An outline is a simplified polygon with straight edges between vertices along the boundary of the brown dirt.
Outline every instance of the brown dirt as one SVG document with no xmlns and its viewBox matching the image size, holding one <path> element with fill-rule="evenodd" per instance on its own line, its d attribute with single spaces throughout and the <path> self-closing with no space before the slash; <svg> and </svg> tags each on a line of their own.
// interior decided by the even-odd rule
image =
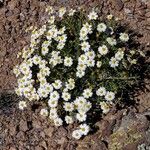
<svg viewBox="0 0 150 150">
<path fill-rule="evenodd" d="M 145 80 L 146 88 L 138 93 L 139 105 L 136 110 L 131 108 L 125 109 L 119 111 L 113 110 L 102 120 L 97 123 L 98 131 L 77 142 L 73 141 L 70 134 L 72 128 L 71 126 L 67 127 L 54 128 L 49 121 L 47 121 L 39 116 L 38 112 L 41 106 L 39 104 L 33 105 L 24 112 L 21 113 L 17 108 L 16 103 L 20 98 L 13 94 L 13 90 L 16 85 L 16 80 L 12 72 L 12 67 L 20 61 L 16 57 L 17 53 L 26 45 L 27 45 L 30 39 L 30 35 L 25 32 L 26 28 L 32 25 L 41 25 L 44 19 L 44 12 L 46 5 L 50 4 L 56 7 L 66 6 L 71 7 L 77 7 L 82 5 L 86 8 L 98 7 L 101 14 L 104 15 L 111 13 L 121 19 L 123 23 L 127 23 L 129 28 L 139 33 L 140 35 L 137 39 L 140 43 L 144 51 L 148 51 L 150 48 L 150 0 L 109 0 L 111 1 L 100 0 L 24 0 L 20 1 L 16 0 L 4 0 L 4 2 L 0 2 L 0 80 L 0 150 L 50 150 L 61 150 L 65 149 L 72 150 L 82 150 L 86 149 L 97 150 L 104 150 L 108 149 L 113 150 L 123 150 L 121 149 L 130 150 L 136 150 L 138 145 L 143 143 L 149 145 L 150 143 L 148 137 L 150 137 L 150 105 L 149 80 Z"/>
</svg>

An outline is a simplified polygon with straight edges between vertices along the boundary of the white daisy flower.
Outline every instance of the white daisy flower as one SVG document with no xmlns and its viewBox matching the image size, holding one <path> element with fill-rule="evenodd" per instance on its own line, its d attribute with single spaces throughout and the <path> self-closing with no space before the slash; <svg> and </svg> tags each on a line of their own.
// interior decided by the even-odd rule
<svg viewBox="0 0 150 150">
<path fill-rule="evenodd" d="M 30 94 L 30 89 L 27 87 L 26 87 L 23 89 L 23 93 L 25 97 L 28 97 Z"/>
<path fill-rule="evenodd" d="M 64 48 L 65 44 L 66 43 L 58 43 L 57 48 L 58 50 L 62 50 Z"/>
<path fill-rule="evenodd" d="M 78 140 L 82 137 L 81 131 L 80 130 L 76 130 L 72 132 L 72 137 Z"/>
<path fill-rule="evenodd" d="M 20 68 L 20 71 L 25 75 L 30 73 L 30 68 L 26 65 L 23 66 L 23 64 Z"/>
<path fill-rule="evenodd" d="M 48 21 L 49 24 L 54 24 L 55 18 L 55 16 L 50 16 L 50 17 Z"/>
<path fill-rule="evenodd" d="M 119 61 L 122 60 L 124 56 L 124 52 L 123 51 L 119 51 L 115 54 L 115 58 Z"/>
<path fill-rule="evenodd" d="M 49 30 L 47 34 L 49 34 L 49 37 L 51 35 L 50 39 L 49 39 L 50 41 L 52 37 L 53 38 L 55 39 L 58 35 L 58 30 L 54 24 L 53 27 Z M 47 36 L 47 38 L 48 38 L 48 37 Z"/>
<path fill-rule="evenodd" d="M 71 94 L 67 92 L 62 92 L 62 98 L 66 101 L 67 101 L 71 98 Z"/>
<path fill-rule="evenodd" d="M 108 16 L 107 14 L 107 19 L 110 20 L 114 17 L 112 16 L 114 15 L 110 14 Z"/>
<path fill-rule="evenodd" d="M 51 84 L 47 83 L 45 86 L 45 89 L 49 92 L 47 93 L 51 93 L 53 90 L 53 86 Z"/>
<path fill-rule="evenodd" d="M 49 67 L 45 67 L 43 68 L 39 71 L 43 74 L 41 75 L 48 76 L 50 73 L 50 68 Z"/>
<path fill-rule="evenodd" d="M 85 64 L 79 63 L 77 67 L 77 70 L 80 71 L 85 71 L 87 66 Z"/>
<path fill-rule="evenodd" d="M 104 87 L 100 87 L 96 92 L 96 95 L 99 96 L 105 96 L 106 92 L 106 89 Z"/>
<path fill-rule="evenodd" d="M 129 51 L 132 56 L 137 52 L 135 50 L 131 50 Z"/>
<path fill-rule="evenodd" d="M 48 110 L 46 109 L 41 109 L 40 114 L 41 115 L 45 117 L 49 116 L 48 115 Z"/>
<path fill-rule="evenodd" d="M 32 58 L 34 64 L 36 65 L 40 63 L 41 59 L 41 57 L 36 55 Z"/>
<path fill-rule="evenodd" d="M 40 69 L 45 67 L 47 63 L 45 60 L 43 60 L 39 62 L 39 67 Z"/>
<path fill-rule="evenodd" d="M 58 118 L 57 109 L 55 108 L 51 108 L 50 111 L 49 118 L 55 120 L 53 119 Z"/>
<path fill-rule="evenodd" d="M 88 59 L 86 55 L 84 54 L 80 55 L 80 57 L 78 58 L 78 62 L 81 64 L 86 64 L 86 63 Z"/>
<path fill-rule="evenodd" d="M 83 92 L 83 94 L 84 98 L 88 98 L 92 97 L 93 94 L 91 89 L 87 88 L 89 89 L 85 89 Z"/>
<path fill-rule="evenodd" d="M 66 8 L 64 7 L 63 7 L 59 9 L 59 17 L 62 18 L 66 12 Z"/>
<path fill-rule="evenodd" d="M 37 92 L 40 97 L 43 98 L 41 97 L 45 98 L 48 97 L 49 92 L 44 89 L 46 88 L 42 87 L 40 88 L 39 88 Z"/>
<path fill-rule="evenodd" d="M 55 118 L 54 121 L 55 126 L 57 126 L 57 127 L 62 125 L 63 123 L 62 119 L 60 118 Z"/>
<path fill-rule="evenodd" d="M 50 95 L 50 99 L 53 100 L 58 100 L 60 97 L 58 92 L 57 91 L 53 91 Z"/>
<path fill-rule="evenodd" d="M 49 31 L 48 29 L 46 36 L 47 40 L 51 41 L 53 37 L 53 33 L 54 34 L 51 29 Z"/>
<path fill-rule="evenodd" d="M 107 101 L 111 101 L 114 100 L 115 96 L 115 93 L 114 92 L 110 92 L 108 91 L 105 96 L 105 98 Z"/>
<path fill-rule="evenodd" d="M 97 13 L 95 11 L 91 11 L 93 12 L 90 12 L 88 16 L 89 20 L 96 20 L 98 17 Z"/>
<path fill-rule="evenodd" d="M 81 43 L 81 49 L 86 52 L 89 51 L 90 47 L 90 46 L 89 42 L 84 41 L 84 42 Z"/>
<path fill-rule="evenodd" d="M 134 59 L 129 62 L 132 64 L 136 64 L 138 62 L 136 61 L 138 60 Z"/>
<path fill-rule="evenodd" d="M 78 112 L 81 114 L 85 114 L 86 113 L 91 109 L 92 105 L 90 102 L 87 102 L 83 105 L 79 105 L 77 108 Z"/>
<path fill-rule="evenodd" d="M 19 109 L 24 110 L 24 108 L 28 107 L 27 106 L 26 101 L 20 101 L 19 104 Z"/>
<path fill-rule="evenodd" d="M 81 78 L 85 75 L 85 71 L 78 70 L 76 73 L 76 76 L 80 78 Z"/>
<path fill-rule="evenodd" d="M 129 40 L 129 35 L 126 33 L 120 33 L 120 37 L 119 37 L 121 41 L 126 42 Z"/>
<path fill-rule="evenodd" d="M 87 60 L 87 66 L 90 67 L 94 67 L 95 65 L 95 60 Z"/>
<path fill-rule="evenodd" d="M 78 97 L 77 97 L 74 102 L 74 103 L 77 108 L 77 109 L 81 106 L 85 105 L 87 102 L 87 100 L 82 96 Z"/>
<path fill-rule="evenodd" d="M 65 120 L 67 124 L 72 124 L 74 121 L 73 117 L 69 116 L 65 116 Z"/>
<path fill-rule="evenodd" d="M 69 78 L 68 81 L 70 84 L 75 84 L 75 80 L 73 78 Z"/>
<path fill-rule="evenodd" d="M 102 110 L 104 114 L 107 114 L 110 110 L 110 106 L 105 102 L 100 102 L 100 105 Z"/>
<path fill-rule="evenodd" d="M 42 91 L 41 97 L 46 98 L 48 97 L 49 93 L 49 92 L 45 87 L 41 87 Z M 45 93 L 44 91 L 45 89 Z M 43 93 L 44 93 L 44 94 L 43 95 Z M 40 95 L 39 94 L 39 96 L 40 96 Z"/>
<path fill-rule="evenodd" d="M 143 57 L 146 57 L 145 53 L 139 50 L 139 52 L 138 50 L 139 54 Z"/>
<path fill-rule="evenodd" d="M 55 11 L 54 10 L 52 6 L 48 6 L 46 9 L 46 13 L 47 11 L 50 15 L 51 14 Z"/>
<path fill-rule="evenodd" d="M 70 90 L 74 89 L 75 85 L 74 83 L 66 83 L 66 89 Z"/>
<path fill-rule="evenodd" d="M 67 38 L 67 36 L 68 35 L 64 34 L 60 36 L 58 36 L 58 39 L 60 43 L 65 43 Z"/>
<path fill-rule="evenodd" d="M 106 45 L 103 45 L 98 48 L 98 52 L 102 55 L 106 55 L 108 53 L 108 49 Z"/>
<path fill-rule="evenodd" d="M 29 67 L 32 67 L 33 66 L 33 62 L 31 58 L 27 60 L 26 63 Z"/>
<path fill-rule="evenodd" d="M 49 99 L 48 102 L 49 107 L 54 108 L 58 106 L 58 100 Z"/>
<path fill-rule="evenodd" d="M 85 53 L 85 54 L 88 58 L 89 60 L 93 60 L 95 57 L 96 56 L 94 51 L 92 50 Z"/>
<path fill-rule="evenodd" d="M 55 80 L 54 84 L 53 82 L 52 84 L 55 89 L 60 89 L 62 86 L 62 82 L 59 80 Z"/>
<path fill-rule="evenodd" d="M 60 28 L 58 32 L 59 35 L 64 34 L 65 30 L 66 32 L 66 27 L 65 26 L 61 28 Z"/>
<path fill-rule="evenodd" d="M 88 29 L 86 27 L 82 27 L 80 31 L 80 40 L 87 40 Z"/>
<path fill-rule="evenodd" d="M 74 110 L 74 104 L 73 103 L 65 102 L 63 108 L 64 106 L 65 111 L 73 112 L 72 111 Z"/>
<path fill-rule="evenodd" d="M 86 41 L 88 38 L 87 34 L 86 36 L 80 36 L 79 40 L 80 38 L 80 41 Z"/>
<path fill-rule="evenodd" d="M 71 9 L 69 10 L 69 14 L 67 15 L 72 16 L 73 16 L 76 11 L 77 10 Z"/>
<path fill-rule="evenodd" d="M 114 57 L 112 57 L 109 62 L 110 66 L 110 67 L 114 68 L 118 66 L 119 65 L 119 61 Z"/>
<path fill-rule="evenodd" d="M 98 23 L 97 30 L 97 31 L 101 32 L 105 32 L 107 28 L 106 24 L 102 23 L 100 23 L 99 25 Z"/>
<path fill-rule="evenodd" d="M 96 65 L 98 69 L 99 68 L 102 66 L 102 62 L 101 61 L 97 61 Z"/>
<path fill-rule="evenodd" d="M 13 72 L 16 76 L 17 78 L 19 76 L 21 72 L 20 73 L 19 66 L 15 66 L 13 69 Z"/>
<path fill-rule="evenodd" d="M 90 127 L 86 124 L 81 124 L 79 127 L 82 135 L 87 135 L 90 130 Z"/>
<path fill-rule="evenodd" d="M 76 115 L 77 121 L 78 119 L 80 123 L 81 122 L 86 121 L 87 115 L 85 114 L 77 113 Z"/>
<path fill-rule="evenodd" d="M 116 39 L 109 37 L 105 40 L 112 46 L 113 46 L 117 44 L 117 43 Z"/>
<path fill-rule="evenodd" d="M 64 65 L 69 67 L 72 66 L 73 62 L 73 59 L 70 57 L 65 57 L 64 61 Z"/>
<path fill-rule="evenodd" d="M 92 25 L 87 22 L 84 24 L 83 23 L 83 28 L 86 28 L 88 33 L 90 33 L 91 35 L 92 31 Z"/>
</svg>

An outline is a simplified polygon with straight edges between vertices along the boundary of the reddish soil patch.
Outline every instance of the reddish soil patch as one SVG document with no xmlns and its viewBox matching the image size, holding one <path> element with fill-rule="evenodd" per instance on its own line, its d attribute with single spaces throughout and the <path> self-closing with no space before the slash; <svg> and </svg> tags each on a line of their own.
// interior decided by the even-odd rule
<svg viewBox="0 0 150 150">
<path fill-rule="evenodd" d="M 137 110 L 127 109 L 119 111 L 113 110 L 105 118 L 96 124 L 99 128 L 97 132 L 77 142 L 73 141 L 70 134 L 72 128 L 71 126 L 67 127 L 54 128 L 49 121 L 47 121 L 39 116 L 38 113 L 41 106 L 35 105 L 22 113 L 17 109 L 16 103 L 19 98 L 12 94 L 13 90 L 16 85 L 16 80 L 12 72 L 12 67 L 20 61 L 16 57 L 17 53 L 26 45 L 27 45 L 30 39 L 30 34 L 25 32 L 26 28 L 32 25 L 41 25 L 44 19 L 44 13 L 45 7 L 49 4 L 58 7 L 64 6 L 73 7 L 77 7 L 82 5 L 87 9 L 97 6 L 103 16 L 110 13 L 120 18 L 122 22 L 128 24 L 129 28 L 139 33 L 141 35 L 137 37 L 143 51 L 148 51 L 150 48 L 150 0 L 112 0 L 108 1 L 102 0 L 57 0 L 59 1 L 51 0 L 24 0 L 20 1 L 16 0 L 5 0 L 0 3 L 0 47 L 1 45 L 0 54 L 0 150 L 40 150 L 44 149 L 53 150 L 61 150 L 65 149 L 72 150 L 76 149 L 81 150 L 87 149 L 98 150 L 108 149 L 113 150 L 121 149 L 136 150 L 138 144 L 143 144 L 150 145 L 150 128 L 149 126 L 150 114 L 149 110 L 150 106 L 150 93 L 148 93 L 150 89 L 149 80 L 145 80 L 146 87 L 142 92 L 140 91 L 138 95 L 139 103 Z M 128 131 L 125 126 L 129 127 L 132 130 Z M 127 137 L 125 139 L 121 140 L 123 137 Z M 120 136 L 120 130 L 122 131 Z"/>
</svg>

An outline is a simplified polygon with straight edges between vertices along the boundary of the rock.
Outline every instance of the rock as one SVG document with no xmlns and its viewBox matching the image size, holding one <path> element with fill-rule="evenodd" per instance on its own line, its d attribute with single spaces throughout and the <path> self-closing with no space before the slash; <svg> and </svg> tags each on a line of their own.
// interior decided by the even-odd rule
<svg viewBox="0 0 150 150">
<path fill-rule="evenodd" d="M 150 1 L 148 0 L 142 0 L 140 1 L 146 4 Z"/>
<path fill-rule="evenodd" d="M 122 0 L 123 3 L 129 2 L 131 0 Z"/>
<path fill-rule="evenodd" d="M 115 8 L 119 11 L 123 9 L 124 5 L 125 4 L 121 1 L 123 0 L 112 0 L 112 3 Z"/>
<path fill-rule="evenodd" d="M 8 4 L 10 10 L 14 10 L 17 4 L 17 1 L 10 1 Z"/>
<path fill-rule="evenodd" d="M 9 107 L 7 110 L 11 112 L 7 117 L 2 113 L 2 123 L 4 123 L 0 131 L 0 149 L 6 150 L 8 149 L 13 150 L 17 149 L 21 150 L 30 149 L 41 150 L 45 149 L 52 150 L 72 150 L 76 149 L 85 150 L 103 150 L 108 149 L 107 146 L 113 150 L 121 148 L 128 150 L 137 149 L 137 145 L 145 143 L 144 147 L 147 147 L 146 142 L 150 141 L 150 132 L 147 128 L 149 124 L 145 116 L 143 115 L 150 116 L 147 114 L 142 114 L 128 113 L 124 115 L 126 116 L 118 115 L 120 111 L 119 109 L 117 113 L 107 115 L 104 120 L 98 121 L 97 125 L 99 128 L 97 131 L 93 132 L 84 138 L 78 141 L 72 140 L 70 135 L 70 141 L 68 141 L 68 132 L 72 131 L 74 126 L 55 128 L 49 127 L 50 121 L 40 119 L 37 113 L 39 109 L 37 111 L 33 112 L 29 109 L 24 112 L 16 111 L 18 107 L 14 107 L 12 112 Z M 36 25 L 40 26 L 45 20 L 45 16 L 41 12 L 45 7 L 46 5 L 53 4 L 59 8 L 61 6 L 61 1 L 65 1 L 64 5 L 68 5 L 70 8 L 73 3 L 77 6 L 85 2 L 86 8 L 91 9 L 94 2 L 96 5 L 101 3 L 100 10 L 102 17 L 107 13 L 111 13 L 120 18 L 120 17 L 133 29 L 138 32 L 140 31 L 145 38 L 139 38 L 141 43 L 149 43 L 150 38 L 144 36 L 150 32 L 150 19 L 149 14 L 150 4 L 149 0 L 114 0 L 108 1 L 100 0 L 102 1 L 86 0 L 71 1 L 63 0 L 52 0 L 47 3 L 48 0 L 39 0 L 35 1 L 29 0 L 4 0 L 0 12 L 0 43 L 1 47 L 0 54 L 0 64 L 1 68 L 0 83 L 0 90 L 8 89 L 9 90 L 14 88 L 16 82 L 11 72 L 13 65 L 17 64 L 18 60 L 16 57 L 17 52 L 23 48 L 23 46 L 27 45 L 30 39 L 30 33 L 28 34 L 24 32 L 26 28 L 32 25 Z M 140 99 L 140 105 L 143 109 L 138 108 L 138 112 L 145 112 L 149 107 L 149 94 L 144 94 Z M 32 120 L 32 127 L 27 127 L 27 118 Z M 12 97 L 11 101 L 18 101 L 18 98 L 11 96 Z M 147 4 L 147 9 L 143 7 L 143 3 Z M 18 124 L 19 128 L 15 132 L 15 128 Z M 141 14 L 143 18 L 141 23 L 140 19 Z M 37 114 L 35 119 L 32 114 Z M 7 51 L 9 53 L 6 58 Z M 11 116 L 15 116 L 13 120 Z M 144 16 L 145 11 L 146 15 Z M 0 112 L 3 112 L 1 109 Z"/>
<path fill-rule="evenodd" d="M 150 18 L 150 11 L 146 13 L 145 16 L 148 18 Z"/>
<path fill-rule="evenodd" d="M 39 146 L 37 146 L 36 145 L 35 150 L 43 150 L 43 148 Z"/>
<path fill-rule="evenodd" d="M 150 26 L 146 26 L 146 29 L 149 30 L 150 30 Z"/>
<path fill-rule="evenodd" d="M 143 17 L 144 17 L 145 13 L 145 11 L 146 10 L 142 9 L 138 11 L 139 15 Z M 140 17 L 139 16 L 139 18 L 140 18 Z"/>
<path fill-rule="evenodd" d="M 133 17 L 133 15 L 132 11 L 128 8 L 124 8 L 124 10 L 125 14 L 131 17 L 132 15 Z"/>
<path fill-rule="evenodd" d="M 0 53 L 0 58 L 2 58 L 6 55 L 7 51 L 6 48 L 1 48 Z"/>
<path fill-rule="evenodd" d="M 142 93 L 137 97 L 139 99 L 139 106 L 138 106 L 139 112 L 143 112 L 149 108 L 150 108 L 150 101 L 149 101 L 150 93 Z M 150 26 L 145 27 L 150 30 Z M 149 27 L 149 28 L 148 28 Z"/>
<path fill-rule="evenodd" d="M 142 114 L 137 114 L 131 111 L 128 115 L 123 117 L 122 120 L 122 121 L 118 129 L 113 132 L 110 136 L 108 141 L 109 143 L 108 147 L 109 147 L 110 150 L 114 150 L 116 149 L 120 150 L 125 149 L 136 149 L 137 145 L 143 141 L 146 140 L 146 131 L 149 125 L 149 123 L 146 117 Z"/>
<path fill-rule="evenodd" d="M 16 132 L 16 127 L 14 126 L 10 126 L 10 131 L 9 132 L 11 136 L 14 136 Z"/>
<path fill-rule="evenodd" d="M 19 127 L 21 131 L 25 131 L 24 132 L 28 130 L 27 122 L 22 120 L 21 119 Z"/>
<path fill-rule="evenodd" d="M 42 147 L 46 150 L 47 150 L 47 145 L 45 141 L 43 141 L 38 144 Z"/>
<path fill-rule="evenodd" d="M 33 123 L 32 124 L 34 128 L 40 129 L 41 127 L 41 122 L 37 120 L 33 120 Z"/>
<path fill-rule="evenodd" d="M 45 133 L 42 131 L 40 131 L 40 136 L 43 138 L 45 138 Z"/>
<path fill-rule="evenodd" d="M 52 137 L 54 130 L 54 128 L 53 127 L 49 127 L 45 129 L 44 130 L 45 134 L 50 137 Z"/>
<path fill-rule="evenodd" d="M 136 7 L 139 8 L 142 6 L 142 1 L 141 0 L 137 0 Z"/>
<path fill-rule="evenodd" d="M 88 150 L 86 149 L 95 150 L 107 150 L 106 146 L 105 145 L 105 144 L 98 140 L 97 139 L 94 143 L 94 141 L 92 142 L 88 141 L 90 142 L 81 142 L 83 141 L 79 142 L 79 143 L 76 149 L 77 150 Z"/>
<path fill-rule="evenodd" d="M 9 150 L 16 150 L 16 148 L 12 147 L 10 147 Z"/>
<path fill-rule="evenodd" d="M 137 146 L 138 150 L 149 150 L 150 149 L 150 145 L 145 145 L 147 144 L 143 143 L 139 145 L 138 144 L 138 148 Z"/>
<path fill-rule="evenodd" d="M 25 135 L 24 132 L 20 131 L 16 136 L 15 138 L 19 138 L 17 139 L 21 140 L 19 139 L 24 140 L 25 139 Z"/>
<path fill-rule="evenodd" d="M 65 143 L 67 141 L 65 137 L 60 137 L 62 138 L 58 139 L 57 143 L 61 145 Z"/>
<path fill-rule="evenodd" d="M 59 127 L 58 131 L 57 135 L 58 133 L 58 137 L 62 137 L 63 135 L 63 137 L 67 136 L 67 130 L 62 126 L 60 127 Z"/>
<path fill-rule="evenodd" d="M 93 150 L 107 150 L 107 149 L 104 143 L 100 142 L 96 142 L 92 147 Z"/>
<path fill-rule="evenodd" d="M 147 22 L 149 26 L 150 24 L 150 18 L 147 18 Z"/>
</svg>

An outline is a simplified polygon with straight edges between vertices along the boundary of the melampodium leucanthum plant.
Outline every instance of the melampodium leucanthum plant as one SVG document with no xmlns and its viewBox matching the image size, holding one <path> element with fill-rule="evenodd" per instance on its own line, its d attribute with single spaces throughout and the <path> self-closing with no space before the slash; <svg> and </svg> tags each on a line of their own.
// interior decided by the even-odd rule
<svg viewBox="0 0 150 150">
<path fill-rule="evenodd" d="M 23 61 L 22 63 L 14 68 L 14 72 L 18 80 L 18 88 L 16 88 L 16 92 L 19 96 L 23 96 L 30 101 L 42 101 L 46 104 L 46 108 L 43 108 L 39 113 L 44 116 L 53 121 L 55 126 L 60 126 L 64 124 L 71 124 L 75 122 L 79 122 L 79 127 L 73 131 L 72 136 L 77 139 L 79 139 L 83 136 L 88 134 L 90 128 L 86 121 L 90 117 L 89 113 L 90 111 L 94 112 L 96 108 L 100 108 L 104 114 L 108 113 L 111 107 L 118 98 L 117 93 L 124 89 L 128 83 L 128 79 L 136 78 L 130 71 L 137 62 L 136 58 L 138 54 L 143 54 L 142 52 L 129 49 L 128 45 L 130 38 L 128 33 L 117 33 L 118 26 L 117 19 L 111 15 L 108 15 L 104 21 L 93 9 L 87 16 L 82 10 L 74 10 L 72 9 L 67 11 L 66 8 L 60 8 L 58 12 L 54 12 L 53 7 L 48 7 L 46 10 L 50 16 L 49 19 L 40 29 L 34 28 L 31 35 L 31 42 L 28 49 L 24 48 L 21 54 Z M 19 108 L 23 110 L 27 105 L 27 101 L 19 101 Z"/>
</svg>

